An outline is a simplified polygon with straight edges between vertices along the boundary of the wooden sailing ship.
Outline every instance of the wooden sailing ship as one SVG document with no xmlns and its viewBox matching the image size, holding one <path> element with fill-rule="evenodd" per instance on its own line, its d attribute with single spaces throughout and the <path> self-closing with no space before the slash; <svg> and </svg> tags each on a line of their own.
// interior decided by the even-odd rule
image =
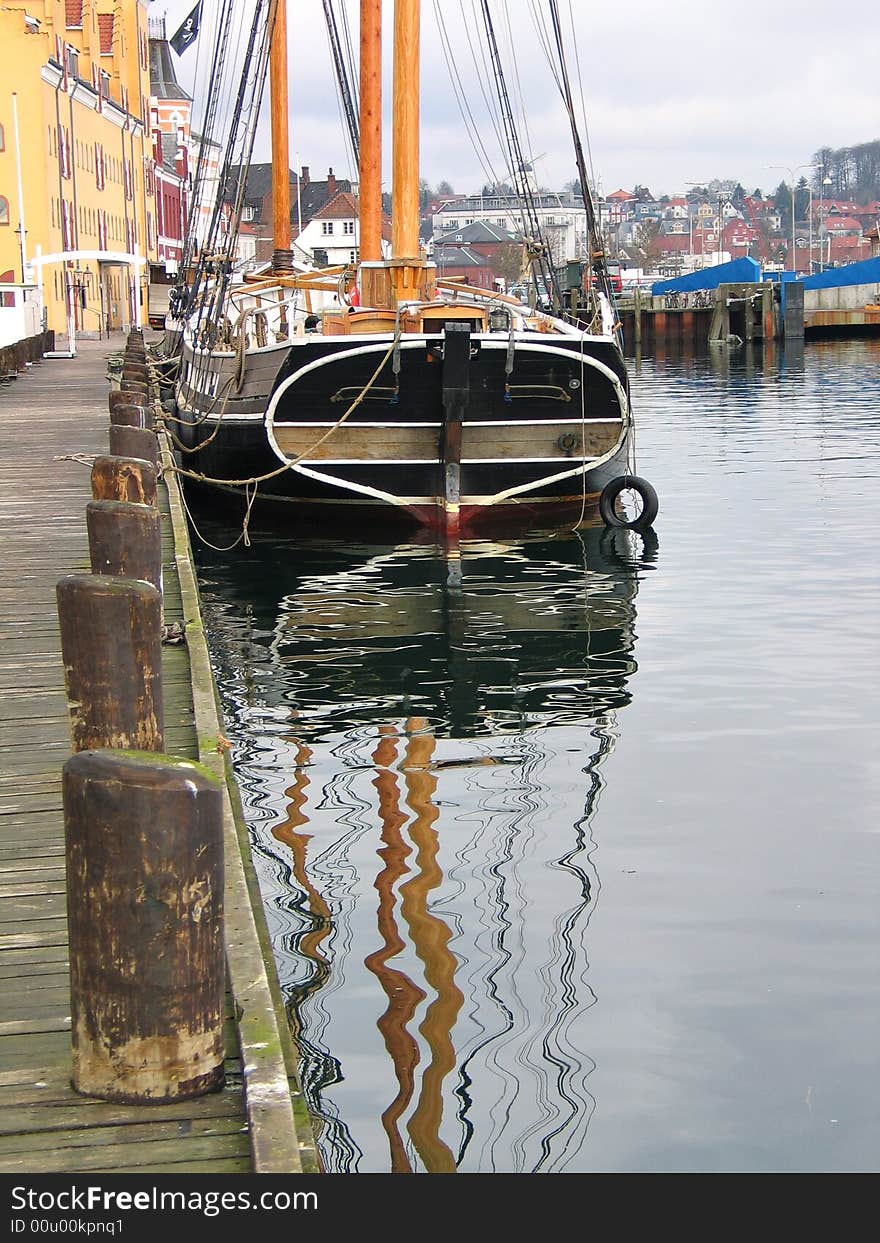
<svg viewBox="0 0 880 1243">
<path fill-rule="evenodd" d="M 271 50 L 274 257 L 271 271 L 230 287 L 221 312 L 210 285 L 187 309 L 175 392 L 184 467 L 205 483 L 262 500 L 293 502 L 299 510 L 374 522 L 394 517 L 440 529 L 452 538 L 513 518 L 527 526 L 582 518 L 602 501 L 601 514 L 609 525 L 651 524 L 657 496 L 631 469 L 632 410 L 613 298 L 595 228 L 592 232 L 587 315 L 572 322 L 500 293 L 439 278 L 419 243 L 419 0 L 394 0 L 393 205 L 391 258 L 381 254 L 381 0 L 361 0 L 360 51 L 359 262 L 351 267 L 295 272 L 292 251 L 288 144 L 285 0 L 276 0 Z M 627 488 L 635 491 L 636 511 L 623 511 L 617 501 Z"/>
</svg>

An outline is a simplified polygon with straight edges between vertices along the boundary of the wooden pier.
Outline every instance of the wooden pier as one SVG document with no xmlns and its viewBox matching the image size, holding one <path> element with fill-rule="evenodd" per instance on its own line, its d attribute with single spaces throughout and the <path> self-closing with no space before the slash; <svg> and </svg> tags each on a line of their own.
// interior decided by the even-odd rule
<svg viewBox="0 0 880 1243">
<path fill-rule="evenodd" d="M 653 351 L 657 348 L 701 349 L 712 344 L 727 344 L 731 342 L 771 341 L 790 334 L 780 312 L 778 290 L 768 283 L 758 284 L 721 284 L 717 289 L 653 295 L 638 291 L 617 301 L 627 352 Z"/>
<path fill-rule="evenodd" d="M 0 392 L 0 530 L 5 548 L 0 583 L 0 981 L 0 1172 L 13 1173 L 75 1172 L 240 1174 L 318 1172 L 316 1149 L 301 1093 L 238 801 L 219 720 L 183 512 L 174 476 L 159 486 L 163 533 L 164 624 L 183 637 L 162 649 L 166 752 L 200 760 L 224 780 L 224 814 L 227 999 L 225 1088 L 176 1104 L 119 1105 L 79 1094 L 72 1089 L 64 830 L 60 772 L 72 749 L 56 604 L 56 583 L 66 575 L 90 570 L 84 509 L 91 498 L 89 458 L 108 452 L 107 359 L 126 345 L 121 333 L 113 342 L 81 341 L 77 358 L 42 361 Z"/>
</svg>

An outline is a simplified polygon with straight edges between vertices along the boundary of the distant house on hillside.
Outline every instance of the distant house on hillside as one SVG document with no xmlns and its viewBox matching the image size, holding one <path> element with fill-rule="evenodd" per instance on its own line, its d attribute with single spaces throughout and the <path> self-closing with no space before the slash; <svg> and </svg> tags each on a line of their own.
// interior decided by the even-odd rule
<svg viewBox="0 0 880 1243">
<path fill-rule="evenodd" d="M 347 191 L 342 191 L 316 211 L 299 235 L 294 228 L 294 249 L 296 258 L 323 266 L 350 266 L 357 262 L 360 242 L 359 233 L 359 205 L 357 196 Z M 383 220 L 382 237 L 383 253 L 388 253 L 390 246 L 390 220 Z"/>
<path fill-rule="evenodd" d="M 243 203 L 242 220 L 254 230 L 256 261 L 261 263 L 270 261 L 274 245 L 272 234 L 272 165 L 265 164 L 251 164 L 247 174 Z M 290 170 L 290 218 L 294 237 L 302 223 L 303 231 L 313 217 L 340 193 L 351 193 L 353 188 L 350 180 L 336 178 L 331 167 L 325 180 L 312 181 L 309 166 L 303 166 L 299 174 Z M 238 166 L 234 166 L 230 171 L 226 198 L 230 199 L 238 174 Z"/>
<path fill-rule="evenodd" d="M 435 243 L 433 256 L 439 278 L 459 280 L 474 286 L 491 289 L 495 280 L 488 258 L 470 247 L 462 245 L 447 245 L 443 243 Z"/>
</svg>

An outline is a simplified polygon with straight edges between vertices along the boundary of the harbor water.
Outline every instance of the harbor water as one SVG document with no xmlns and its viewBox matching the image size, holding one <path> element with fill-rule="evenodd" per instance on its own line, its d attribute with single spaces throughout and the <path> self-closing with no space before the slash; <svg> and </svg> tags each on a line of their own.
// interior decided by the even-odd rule
<svg viewBox="0 0 880 1243">
<path fill-rule="evenodd" d="M 834 341 L 766 351 L 720 348 L 701 358 L 657 357 L 630 362 L 639 472 L 657 487 L 661 509 L 652 533 L 581 531 L 464 545 L 461 587 L 448 585 L 445 562 L 433 546 L 368 539 L 364 530 L 286 532 L 255 518 L 249 545 L 218 553 L 194 539 L 206 623 L 275 955 L 325 1170 L 329 1172 L 876 1171 L 880 1149 L 880 763 L 880 582 L 880 341 Z M 218 546 L 235 539 L 234 524 L 197 512 L 198 529 Z"/>
</svg>

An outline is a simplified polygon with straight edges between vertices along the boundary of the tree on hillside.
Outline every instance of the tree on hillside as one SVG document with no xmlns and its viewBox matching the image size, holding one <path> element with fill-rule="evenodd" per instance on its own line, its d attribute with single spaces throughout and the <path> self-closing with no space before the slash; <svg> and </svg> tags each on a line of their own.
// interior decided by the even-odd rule
<svg viewBox="0 0 880 1243">
<path fill-rule="evenodd" d="M 520 243 L 510 242 L 498 247 L 490 260 L 490 268 L 494 275 L 504 279 L 507 288 L 519 281 L 523 274 L 523 247 Z"/>
<path fill-rule="evenodd" d="M 815 192 L 822 192 L 825 197 L 851 199 L 860 203 L 866 203 L 880 198 L 880 139 L 834 150 L 824 146 L 814 154 L 812 162 L 814 166 L 813 187 Z M 823 188 L 823 180 L 826 175 L 831 178 L 831 185 Z"/>
<path fill-rule="evenodd" d="M 773 194 L 775 209 L 781 220 L 781 229 L 784 235 L 790 235 L 791 229 L 791 189 L 785 181 L 781 181 Z"/>
<path fill-rule="evenodd" d="M 637 253 L 643 268 L 652 267 L 662 256 L 662 227 L 659 220 L 648 220 L 640 224 L 635 234 L 635 243 L 634 248 Z"/>
</svg>

